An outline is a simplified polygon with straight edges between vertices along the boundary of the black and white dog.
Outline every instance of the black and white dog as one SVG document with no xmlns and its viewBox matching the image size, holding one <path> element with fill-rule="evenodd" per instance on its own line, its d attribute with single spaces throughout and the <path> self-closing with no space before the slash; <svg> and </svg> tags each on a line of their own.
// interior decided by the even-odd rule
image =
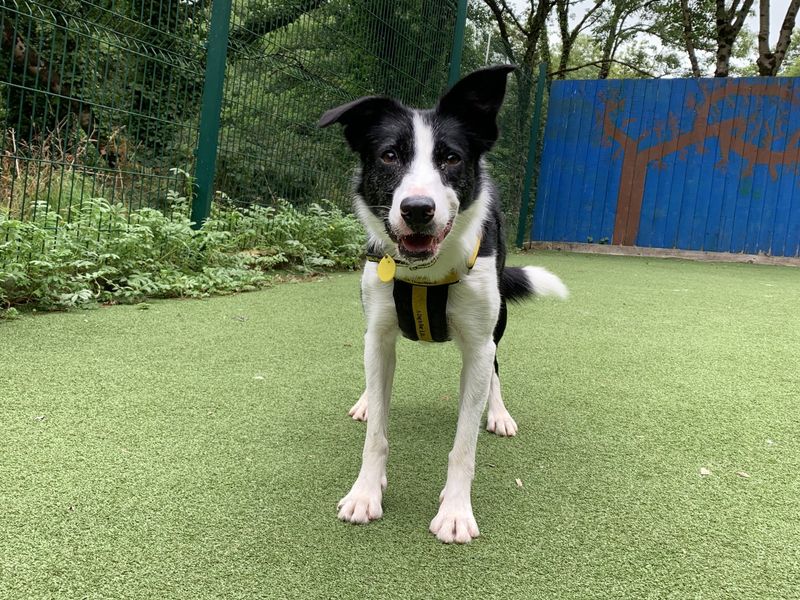
<svg viewBox="0 0 800 600">
<path fill-rule="evenodd" d="M 559 278 L 540 267 L 505 267 L 506 249 L 500 204 L 482 158 L 498 138 L 497 116 L 512 66 L 494 66 L 469 74 L 445 94 L 433 110 L 415 110 L 387 97 L 365 97 L 327 111 L 318 123 L 323 127 L 340 122 L 350 147 L 361 156 L 361 167 L 357 174 L 355 208 L 369 235 L 368 261 L 362 277 L 362 300 L 367 322 L 365 341 L 366 391 L 349 412 L 353 419 L 368 420 L 361 470 L 349 493 L 338 504 L 340 520 L 363 524 L 382 517 L 382 495 L 387 483 L 387 419 L 395 365 L 395 343 L 399 332 L 412 339 L 432 341 L 455 340 L 462 353 L 459 413 L 454 445 L 449 457 L 446 483 L 441 493 L 439 510 L 429 528 L 442 542 L 468 542 L 480 534 L 471 506 L 471 486 L 480 420 L 488 400 L 487 430 L 502 436 L 514 436 L 518 428 L 501 399 L 495 350 L 506 326 L 506 302 L 532 295 L 549 295 L 565 298 L 569 293 Z"/>
</svg>

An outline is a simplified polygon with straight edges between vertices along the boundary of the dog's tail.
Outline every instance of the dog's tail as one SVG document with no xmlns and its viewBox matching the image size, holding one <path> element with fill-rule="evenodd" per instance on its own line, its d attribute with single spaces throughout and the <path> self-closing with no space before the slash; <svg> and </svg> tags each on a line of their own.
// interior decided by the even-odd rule
<svg viewBox="0 0 800 600">
<path fill-rule="evenodd" d="M 510 301 L 521 301 L 530 296 L 554 296 L 561 299 L 566 299 L 569 295 L 569 291 L 560 278 L 548 271 L 542 267 L 526 266 L 528 267 L 505 267 L 500 282 L 500 293 L 503 298 Z"/>
</svg>

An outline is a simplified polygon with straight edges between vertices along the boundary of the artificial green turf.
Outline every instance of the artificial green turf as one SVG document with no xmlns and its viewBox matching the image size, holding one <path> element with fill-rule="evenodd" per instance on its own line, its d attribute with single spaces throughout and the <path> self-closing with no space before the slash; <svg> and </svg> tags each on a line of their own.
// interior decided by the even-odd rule
<svg viewBox="0 0 800 600">
<path fill-rule="evenodd" d="M 365 427 L 345 415 L 362 391 L 362 324 L 357 274 L 335 275 L 319 281 L 280 285 L 262 292 L 198 301 L 158 301 L 147 310 L 125 307 L 37 316 L 0 324 L 0 596 L 7 598 L 608 598 L 774 598 L 800 595 L 800 271 L 789 268 L 544 253 L 513 257 L 512 262 L 546 265 L 561 276 L 573 291 L 569 302 L 537 301 L 513 307 L 499 354 L 505 399 L 521 430 L 514 440 L 480 434 L 473 503 L 482 536 L 467 546 L 442 546 L 426 529 L 436 511 L 455 425 L 459 359 L 454 345 L 423 345 L 401 340 L 390 426 L 389 483 L 382 520 L 362 527 L 336 521 L 335 505 L 357 474 Z"/>
</svg>

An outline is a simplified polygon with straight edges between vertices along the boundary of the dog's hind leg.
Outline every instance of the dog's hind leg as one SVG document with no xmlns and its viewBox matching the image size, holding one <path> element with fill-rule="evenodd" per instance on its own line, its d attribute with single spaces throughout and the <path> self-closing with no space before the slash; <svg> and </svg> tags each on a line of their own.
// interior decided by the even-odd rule
<svg viewBox="0 0 800 600">
<path fill-rule="evenodd" d="M 499 376 L 499 366 L 495 353 L 494 365 L 488 403 L 486 430 L 503 437 L 516 435 L 518 428 L 516 423 L 507 410 L 502 400 Z M 507 308 L 505 299 L 502 298 L 497 322 L 493 333 L 493 337 L 496 347 L 503 335 L 507 321 Z"/>
<path fill-rule="evenodd" d="M 518 426 L 507 410 L 502 400 L 499 377 L 496 369 L 492 376 L 488 404 L 486 430 L 501 436 L 515 436 L 518 430 Z"/>
<path fill-rule="evenodd" d="M 365 390 L 359 399 L 351 408 L 348 412 L 348 415 L 352 417 L 353 420 L 362 421 L 367 421 L 368 411 L 367 391 Z"/>
</svg>

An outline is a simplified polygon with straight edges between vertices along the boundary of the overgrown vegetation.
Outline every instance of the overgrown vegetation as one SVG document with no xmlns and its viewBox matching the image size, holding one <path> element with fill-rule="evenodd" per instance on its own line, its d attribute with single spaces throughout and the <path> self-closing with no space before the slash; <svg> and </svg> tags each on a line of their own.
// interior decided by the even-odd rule
<svg viewBox="0 0 800 600">
<path fill-rule="evenodd" d="M 302 212 L 283 200 L 275 206 L 229 207 L 218 203 L 211 217 L 199 230 L 192 229 L 186 198 L 170 192 L 171 215 L 147 207 L 129 212 L 120 204 L 112 204 L 103 199 L 85 200 L 68 221 L 58 212 L 41 205 L 30 220 L 11 219 L 7 212 L 0 212 L 0 318 L 16 317 L 18 308 L 51 310 L 106 303 L 132 303 L 155 297 L 195 297 L 256 289 L 268 284 L 279 270 L 310 274 L 324 269 L 353 269 L 360 261 L 365 234 L 354 217 L 331 205 L 312 204 Z"/>
</svg>

